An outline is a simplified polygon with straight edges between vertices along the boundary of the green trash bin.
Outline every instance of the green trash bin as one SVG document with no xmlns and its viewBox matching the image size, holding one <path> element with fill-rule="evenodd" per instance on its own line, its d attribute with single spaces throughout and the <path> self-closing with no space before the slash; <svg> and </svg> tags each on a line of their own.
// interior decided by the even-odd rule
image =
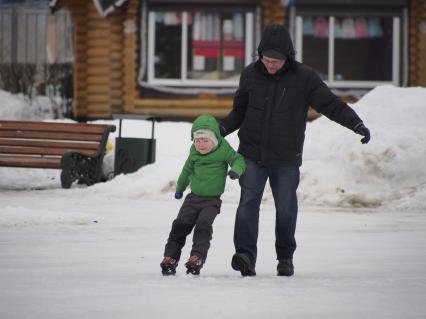
<svg viewBox="0 0 426 319">
<path fill-rule="evenodd" d="M 140 168 L 145 165 L 150 164 L 155 162 L 156 141 L 155 139 L 137 138 L 130 138 L 116 137 L 115 153 L 115 157 L 114 168 L 115 175 L 123 173 L 125 174 L 135 172 Z"/>
<path fill-rule="evenodd" d="M 116 139 L 115 148 L 114 175 L 133 173 L 143 166 L 154 163 L 156 158 L 156 141 L 154 138 L 154 125 L 156 118 L 136 115 L 118 114 L 114 114 L 113 119 L 119 119 L 119 135 Z M 139 138 L 121 137 L 121 127 L 123 119 L 142 120 L 152 120 L 152 134 L 151 138 Z"/>
</svg>

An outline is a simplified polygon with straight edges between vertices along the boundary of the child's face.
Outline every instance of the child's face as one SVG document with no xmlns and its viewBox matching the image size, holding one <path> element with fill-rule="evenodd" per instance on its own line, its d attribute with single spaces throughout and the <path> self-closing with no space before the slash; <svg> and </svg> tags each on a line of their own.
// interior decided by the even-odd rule
<svg viewBox="0 0 426 319">
<path fill-rule="evenodd" d="M 209 153 L 214 147 L 214 142 L 211 140 L 207 138 L 194 138 L 194 144 L 197 151 L 203 155 Z"/>
</svg>

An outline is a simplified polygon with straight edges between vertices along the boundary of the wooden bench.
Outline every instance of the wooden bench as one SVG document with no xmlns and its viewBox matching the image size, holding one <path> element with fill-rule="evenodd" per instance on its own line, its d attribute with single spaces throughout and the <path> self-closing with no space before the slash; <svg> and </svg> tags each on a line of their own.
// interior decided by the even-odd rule
<svg viewBox="0 0 426 319">
<path fill-rule="evenodd" d="M 91 185 L 102 180 L 102 164 L 109 133 L 115 131 L 115 125 L 109 125 L 72 123 L 44 122 L 22 121 L 0 121 L 0 166 L 9 167 L 43 168 L 48 169 L 62 169 L 61 176 L 61 184 L 63 188 L 70 188 L 74 181 Z"/>
</svg>

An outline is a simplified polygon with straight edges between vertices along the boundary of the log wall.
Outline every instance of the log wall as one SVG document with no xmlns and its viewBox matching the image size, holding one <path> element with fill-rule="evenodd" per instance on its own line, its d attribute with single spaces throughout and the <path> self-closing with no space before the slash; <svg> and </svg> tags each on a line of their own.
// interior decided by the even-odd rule
<svg viewBox="0 0 426 319">
<path fill-rule="evenodd" d="M 151 115 L 192 117 L 207 112 L 217 116 L 222 116 L 228 113 L 232 105 L 232 97 L 224 97 L 212 95 L 200 95 L 194 98 L 173 99 L 169 98 L 146 98 L 140 96 L 137 84 L 138 66 L 138 47 L 139 35 L 146 30 L 140 30 L 140 12 L 141 0 L 128 0 L 124 7 L 118 9 L 107 17 L 102 17 L 97 11 L 92 1 L 82 0 L 60 0 L 61 5 L 69 8 L 74 22 L 75 30 L 74 97 L 74 113 L 75 117 L 92 118 L 110 118 L 113 112 L 122 112 Z M 409 13 L 409 52 L 410 56 L 409 73 L 409 85 L 414 86 L 426 86 L 426 0 L 410 0 Z M 260 0 L 262 15 L 262 26 L 274 23 L 287 24 L 286 10 L 282 5 L 281 0 Z"/>
<path fill-rule="evenodd" d="M 145 98 L 139 95 L 137 84 L 138 66 L 138 47 L 139 35 L 145 30 L 140 30 L 140 0 L 129 0 L 123 8 L 118 9 L 107 17 L 102 17 L 97 11 L 92 1 L 82 0 L 64 0 L 60 2 L 68 7 L 71 12 L 75 27 L 75 43 L 74 102 L 74 116 L 84 118 L 110 118 L 113 112 L 121 112 L 150 115 L 193 117 L 207 112 L 217 116 L 222 116 L 228 113 L 232 106 L 232 97 L 224 97 L 212 95 L 201 95 L 194 98 L 181 99 L 161 98 Z M 263 24 L 278 23 L 285 23 L 285 12 L 280 0 L 261 0 Z"/>
<path fill-rule="evenodd" d="M 281 0 L 261 0 L 260 3 L 261 3 L 262 17 L 263 22 L 262 25 L 265 26 L 272 24 L 287 24 L 287 13 L 286 9 L 282 6 Z"/>
<path fill-rule="evenodd" d="M 92 1 L 82 0 L 69 0 L 66 4 L 70 11 L 73 19 L 75 30 L 74 90 L 74 115 L 78 118 L 110 118 L 113 112 L 120 111 L 122 107 L 123 92 L 122 88 L 123 70 L 123 15 L 113 13 L 106 19 L 99 14 Z"/>
<path fill-rule="evenodd" d="M 410 62 L 409 75 L 410 86 L 422 86 L 426 87 L 426 0 L 411 0 L 409 17 L 410 21 L 409 25 L 410 49 Z"/>
<path fill-rule="evenodd" d="M 124 32 L 123 55 L 124 62 L 123 60 L 124 76 L 122 85 L 123 95 L 123 111 L 127 113 L 135 113 L 135 102 L 138 98 L 137 84 L 138 66 L 138 38 L 141 31 L 140 28 L 139 16 L 140 8 L 140 0 L 129 0 L 126 12 L 125 11 Z"/>
</svg>

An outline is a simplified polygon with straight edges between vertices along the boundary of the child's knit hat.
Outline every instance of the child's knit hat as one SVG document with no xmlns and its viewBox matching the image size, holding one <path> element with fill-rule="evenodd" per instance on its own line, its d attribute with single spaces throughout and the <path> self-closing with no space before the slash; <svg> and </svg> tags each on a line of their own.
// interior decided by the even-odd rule
<svg viewBox="0 0 426 319">
<path fill-rule="evenodd" d="M 218 142 L 217 138 L 215 134 L 212 130 L 206 129 L 199 129 L 193 133 L 193 138 L 206 138 L 210 140 L 214 143 L 214 146 L 217 146 Z"/>
</svg>

